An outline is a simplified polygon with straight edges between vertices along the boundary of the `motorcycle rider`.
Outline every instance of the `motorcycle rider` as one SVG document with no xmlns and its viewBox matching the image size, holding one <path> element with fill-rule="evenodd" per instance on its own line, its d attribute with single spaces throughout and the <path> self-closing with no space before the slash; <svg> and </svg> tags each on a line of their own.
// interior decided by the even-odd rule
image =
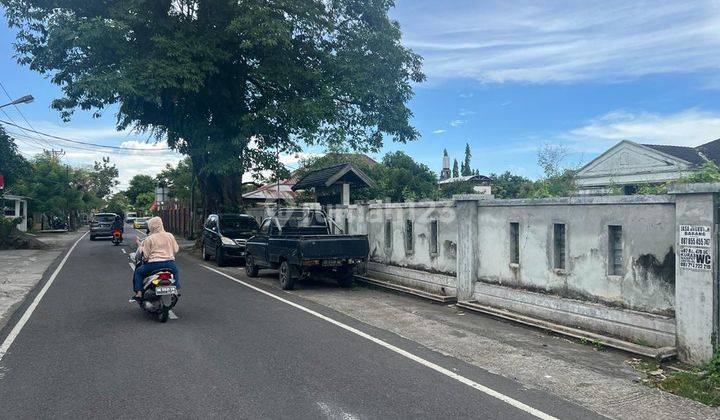
<svg viewBox="0 0 720 420">
<path fill-rule="evenodd" d="M 114 236 L 115 231 L 120 230 L 120 238 L 122 241 L 122 234 L 124 229 L 123 220 L 119 215 L 116 215 L 112 225 L 112 229 L 113 235 Z"/>
<path fill-rule="evenodd" d="M 137 252 L 142 252 L 144 257 L 147 262 L 143 264 L 135 270 L 133 282 L 134 298 L 138 299 L 142 298 L 143 282 L 144 278 L 153 272 L 159 269 L 168 269 L 173 273 L 178 293 L 180 292 L 179 271 L 175 263 L 175 255 L 178 251 L 179 247 L 174 237 L 171 233 L 164 231 L 163 223 L 161 217 L 154 217 L 148 220 L 148 229 L 150 233 L 142 242 L 136 236 L 136 244 L 139 246 Z"/>
</svg>

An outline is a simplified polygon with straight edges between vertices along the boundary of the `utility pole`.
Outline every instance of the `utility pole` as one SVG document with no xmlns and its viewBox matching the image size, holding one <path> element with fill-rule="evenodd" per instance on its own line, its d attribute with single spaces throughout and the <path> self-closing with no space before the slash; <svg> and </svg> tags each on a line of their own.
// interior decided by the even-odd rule
<svg viewBox="0 0 720 420">
<path fill-rule="evenodd" d="M 196 215 L 195 206 L 195 186 L 196 178 L 195 173 L 193 168 L 192 172 L 191 183 L 190 206 L 191 215 L 190 216 L 190 232 L 189 239 L 195 239 L 194 236 L 195 219 Z"/>
</svg>

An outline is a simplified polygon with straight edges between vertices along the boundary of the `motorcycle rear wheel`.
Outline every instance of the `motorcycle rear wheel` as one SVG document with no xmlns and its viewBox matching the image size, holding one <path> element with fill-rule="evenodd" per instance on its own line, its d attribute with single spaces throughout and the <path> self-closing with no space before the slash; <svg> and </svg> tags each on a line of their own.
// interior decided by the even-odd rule
<svg viewBox="0 0 720 420">
<path fill-rule="evenodd" d="M 163 305 L 158 315 L 158 320 L 162 323 L 164 323 L 168 321 L 169 317 L 169 307 Z"/>
</svg>

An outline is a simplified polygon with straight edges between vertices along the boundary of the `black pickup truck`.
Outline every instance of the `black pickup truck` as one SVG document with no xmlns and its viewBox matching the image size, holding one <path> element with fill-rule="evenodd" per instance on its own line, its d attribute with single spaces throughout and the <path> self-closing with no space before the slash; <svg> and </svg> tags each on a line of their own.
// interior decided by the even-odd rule
<svg viewBox="0 0 720 420">
<path fill-rule="evenodd" d="M 297 279 L 315 274 L 324 274 L 335 278 L 342 287 L 349 287 L 353 281 L 353 269 L 356 264 L 367 260 L 369 249 L 367 235 L 331 235 L 331 228 L 325 213 L 318 209 L 279 209 L 272 217 L 265 218 L 260 226 L 259 233 L 247 240 L 246 251 L 246 274 L 250 277 L 256 277 L 260 268 L 278 269 L 280 284 L 283 290 L 292 289 Z"/>
</svg>

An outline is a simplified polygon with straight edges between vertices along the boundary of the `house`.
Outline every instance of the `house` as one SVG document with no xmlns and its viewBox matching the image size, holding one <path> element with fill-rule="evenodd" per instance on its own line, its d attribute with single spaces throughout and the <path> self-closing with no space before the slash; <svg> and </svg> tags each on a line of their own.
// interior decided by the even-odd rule
<svg viewBox="0 0 720 420">
<path fill-rule="evenodd" d="M 576 184 L 581 195 L 601 195 L 610 193 L 613 188 L 622 188 L 624 194 L 634 194 L 641 185 L 658 185 L 676 180 L 681 177 L 689 174 L 698 169 L 705 162 L 720 164 L 720 139 L 694 147 L 665 145 L 641 144 L 626 140 L 620 142 L 581 168 L 576 175 Z"/>
<path fill-rule="evenodd" d="M 447 188 L 452 186 L 457 183 L 466 183 L 471 184 L 474 193 L 481 194 L 491 194 L 491 181 L 489 177 L 478 173 L 469 175 L 453 177 L 450 167 L 450 157 L 445 149 L 443 157 L 443 167 L 440 173 L 438 184 L 441 188 Z"/>
<path fill-rule="evenodd" d="M 6 194 L 0 198 L 5 218 L 10 219 L 21 218 L 21 223 L 16 227 L 21 231 L 26 232 L 28 228 L 27 202 L 28 198 L 20 196 Z"/>
<path fill-rule="evenodd" d="M 261 186 L 257 189 L 243 195 L 243 200 L 256 206 L 271 204 L 276 204 L 279 200 L 286 204 L 293 203 L 303 188 L 293 188 L 298 181 L 298 179 L 305 176 L 306 167 L 302 167 L 292 172 L 289 178 L 276 182 L 266 184 Z M 367 155 L 359 153 L 336 153 L 335 152 L 324 155 L 335 161 L 341 161 L 347 157 L 347 163 L 355 162 L 370 167 L 378 165 L 376 161 Z M 354 169 L 359 170 L 354 165 Z"/>
<path fill-rule="evenodd" d="M 295 177 L 263 185 L 257 189 L 243 195 L 243 200 L 254 205 L 261 205 L 265 203 L 270 204 L 270 203 L 274 204 L 280 201 L 287 203 L 295 202 L 294 201 L 297 195 L 297 193 L 291 189 L 295 184 L 297 179 Z"/>
<path fill-rule="evenodd" d="M 466 176 L 461 176 L 448 178 L 439 180 L 438 184 L 441 188 L 450 186 L 456 183 L 467 183 L 472 185 L 473 192 L 477 194 L 491 194 L 491 181 L 489 177 L 482 175 L 470 175 Z"/>
</svg>

